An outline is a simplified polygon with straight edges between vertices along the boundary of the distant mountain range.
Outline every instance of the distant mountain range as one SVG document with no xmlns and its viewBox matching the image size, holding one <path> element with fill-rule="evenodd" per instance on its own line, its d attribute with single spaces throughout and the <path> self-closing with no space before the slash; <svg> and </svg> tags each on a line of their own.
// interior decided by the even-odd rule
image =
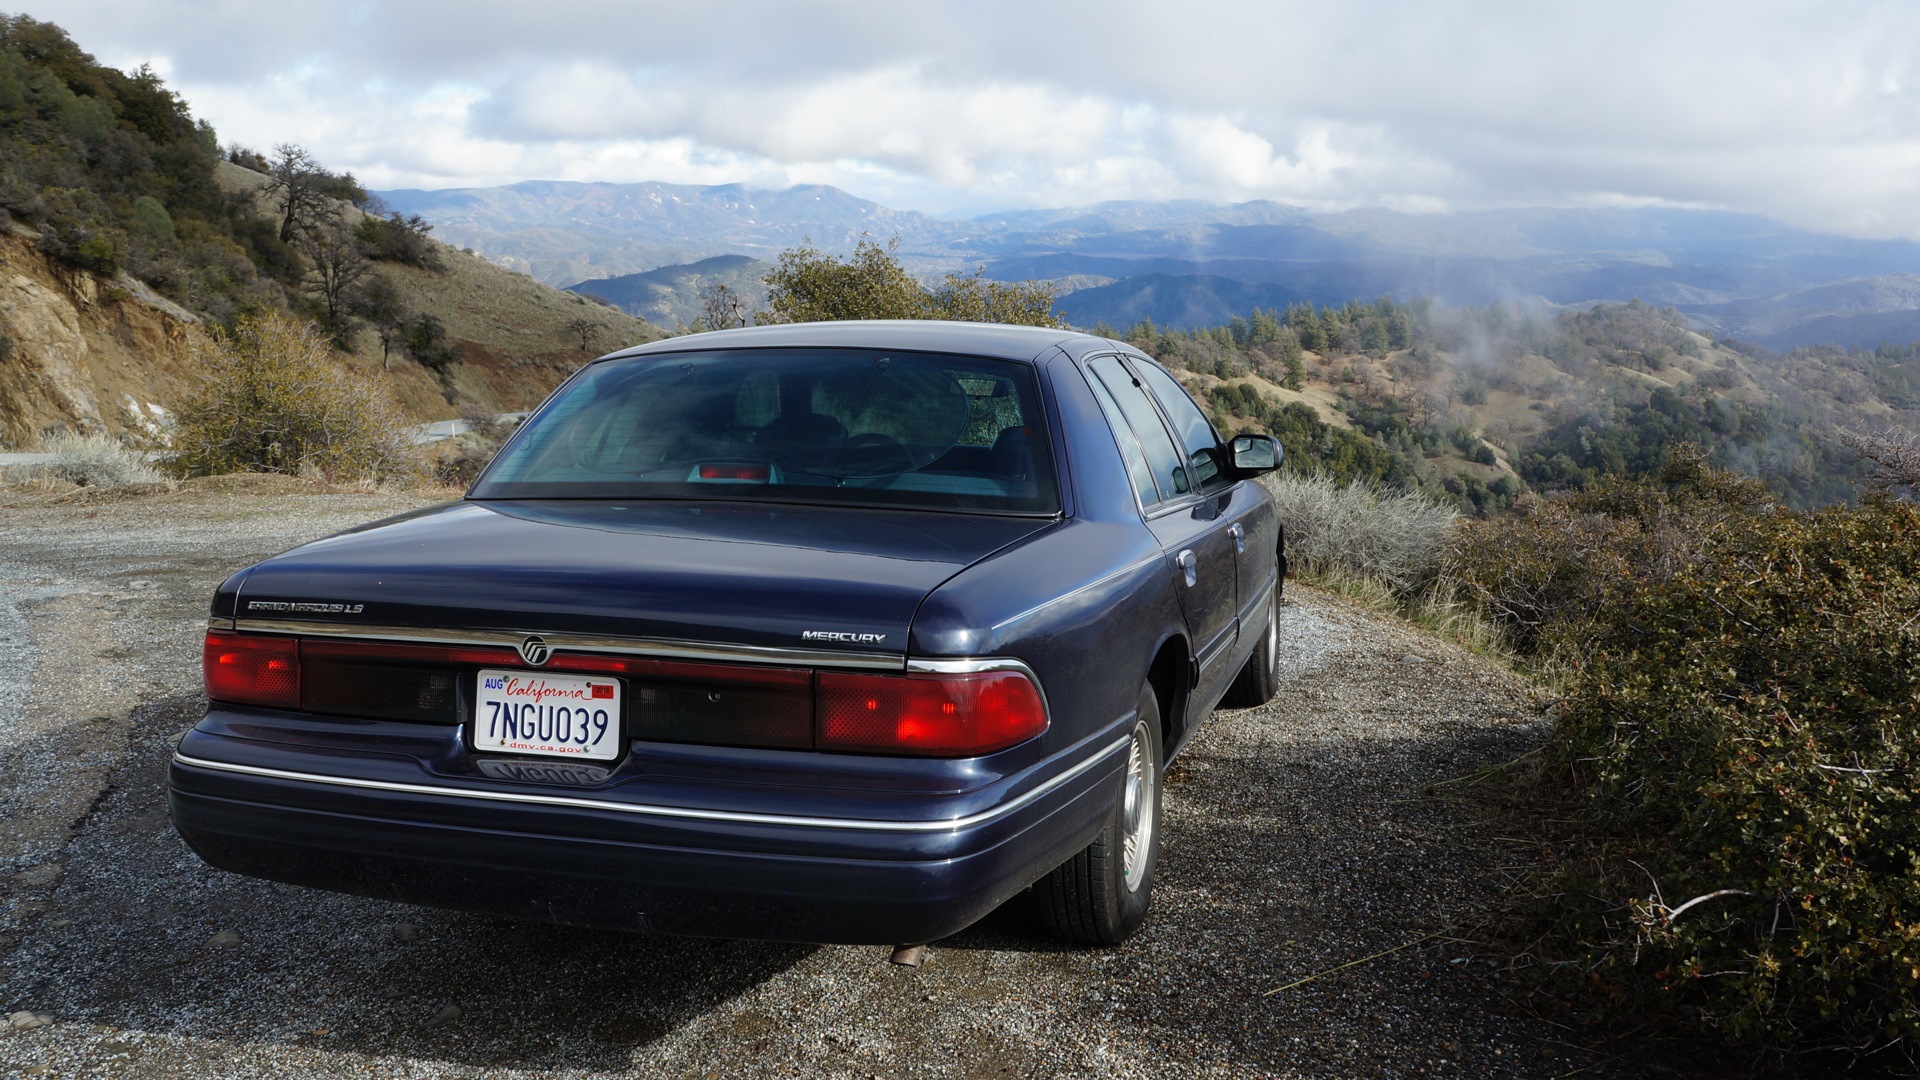
<svg viewBox="0 0 1920 1080">
<path fill-rule="evenodd" d="M 688 264 L 675 264 L 643 272 L 581 282 L 567 287 L 572 291 L 600 299 L 624 311 L 669 329 L 691 325 L 705 314 L 700 288 L 709 285 L 726 285 L 740 297 L 743 310 L 749 313 L 764 306 L 766 290 L 760 279 L 772 263 L 740 255 L 722 255 Z"/>
<path fill-rule="evenodd" d="M 1180 327 L 1218 323 L 1252 308 L 1422 295 L 1455 305 L 1519 302 L 1566 306 L 1636 298 L 1680 309 L 1702 330 L 1778 348 L 1817 343 L 1861 345 L 1920 339 L 1920 244 L 1818 235 L 1745 213 L 1669 209 L 1521 209 L 1434 215 L 1365 210 L 1323 214 L 1280 203 L 1120 202 L 1073 209 L 1012 211 L 956 221 L 894 210 L 821 184 L 769 190 L 724 186 L 531 182 L 506 187 L 377 193 L 390 207 L 432 221 L 437 236 L 546 281 L 596 295 L 652 319 L 684 318 L 698 284 L 719 272 L 745 284 L 758 274 L 742 262 L 719 268 L 705 262 L 723 254 L 765 260 L 805 240 L 829 252 L 847 252 L 864 235 L 883 241 L 898 236 L 903 263 L 925 277 L 982 266 L 996 279 L 1051 279 L 1069 288 L 1059 305 L 1075 323 L 1124 325 L 1145 318 Z"/>
</svg>

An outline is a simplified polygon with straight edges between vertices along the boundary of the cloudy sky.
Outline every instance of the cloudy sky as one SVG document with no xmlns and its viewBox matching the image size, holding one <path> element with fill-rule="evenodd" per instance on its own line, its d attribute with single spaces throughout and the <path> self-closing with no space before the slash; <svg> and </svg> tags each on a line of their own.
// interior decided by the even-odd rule
<svg viewBox="0 0 1920 1080">
<path fill-rule="evenodd" d="M 462 4 L 361 0 L 311 5 L 241 0 L 63 0 L 25 13 L 58 22 L 100 60 L 123 68 L 151 62 L 225 138 L 257 147 L 295 141 L 374 188 L 476 186 L 532 179 L 833 184 L 890 206 L 946 213 L 1138 198 L 1274 199 L 1319 207 L 1375 206 L 1432 211 L 1518 205 L 1704 205 L 1762 212 L 1799 225 L 1862 235 L 1920 237 L 1920 5 L 1907 0 L 1498 2 L 1220 0 L 723 2 L 465 0 Z"/>
</svg>

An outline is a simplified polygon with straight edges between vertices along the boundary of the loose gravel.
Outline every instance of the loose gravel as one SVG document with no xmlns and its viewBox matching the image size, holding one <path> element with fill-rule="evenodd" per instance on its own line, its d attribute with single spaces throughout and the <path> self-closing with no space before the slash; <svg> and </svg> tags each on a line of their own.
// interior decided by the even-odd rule
<svg viewBox="0 0 1920 1080">
<path fill-rule="evenodd" d="M 323 1075 L 405 1077 L 1189 1075 L 1550 1077 L 1628 1074 L 1508 1002 L 1513 986 L 1447 930 L 1486 906 L 1495 870 L 1520 858 L 1468 804 L 1427 797 L 1426 786 L 1523 753 L 1544 737 L 1517 678 L 1475 656 L 1313 590 L 1290 584 L 1282 611 L 1283 675 L 1278 698 L 1263 709 L 1218 713 L 1170 771 L 1154 912 L 1142 933 L 1119 949 L 1071 951 L 1043 937 L 1018 901 L 929 950 L 922 968 L 892 966 L 886 950 L 618 935 L 510 922 L 303 890 L 212 871 L 185 849 L 167 824 L 161 781 L 174 738 L 199 715 L 197 652 L 207 596 L 223 575 L 278 548 L 421 502 L 401 496 L 265 494 L 199 489 L 80 507 L 0 496 L 0 791 L 9 842 L 0 882 L 0 1075 L 276 1077 Z M 71 701 L 52 730 L 35 703 Z M 85 799 L 46 799 L 70 787 Z"/>
</svg>

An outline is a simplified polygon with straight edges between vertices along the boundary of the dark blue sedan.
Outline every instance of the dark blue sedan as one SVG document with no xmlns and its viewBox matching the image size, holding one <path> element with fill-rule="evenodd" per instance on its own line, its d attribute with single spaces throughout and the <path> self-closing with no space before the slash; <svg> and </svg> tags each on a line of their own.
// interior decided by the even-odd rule
<svg viewBox="0 0 1920 1080">
<path fill-rule="evenodd" d="M 1283 543 L 1271 500 L 1254 478 L 1279 464 L 1272 438 L 1222 438 L 1169 373 L 1125 344 L 1069 331 L 948 323 L 854 322 L 765 327 L 681 337 L 609 355 L 580 370 L 523 424 L 462 501 L 390 519 L 299 547 L 234 574 L 215 594 L 203 655 L 208 714 L 180 743 L 168 773 L 174 827 L 209 864 L 240 873 L 363 895 L 589 927 L 823 943 L 916 944 L 954 933 L 1025 891 L 1051 930 L 1075 943 L 1115 944 L 1143 922 L 1158 854 L 1163 770 L 1217 705 L 1254 706 L 1274 695 Z"/>
</svg>

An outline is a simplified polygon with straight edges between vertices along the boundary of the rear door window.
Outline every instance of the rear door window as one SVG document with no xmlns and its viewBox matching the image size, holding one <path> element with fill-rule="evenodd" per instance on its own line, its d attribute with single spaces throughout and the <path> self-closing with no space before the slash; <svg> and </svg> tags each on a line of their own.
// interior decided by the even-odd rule
<svg viewBox="0 0 1920 1080">
<path fill-rule="evenodd" d="M 1143 509 L 1152 507 L 1160 501 L 1158 488 L 1139 441 L 1134 434 L 1130 424 L 1099 378 L 1089 379 L 1089 384 L 1114 434 L 1120 449 L 1133 487 Z"/>
<path fill-rule="evenodd" d="M 1157 399 L 1169 420 L 1192 466 L 1193 477 L 1202 491 L 1217 490 L 1231 483 L 1219 437 L 1210 422 L 1182 387 L 1168 374 L 1156 365 L 1134 357 L 1130 363 L 1145 388 Z"/>
<path fill-rule="evenodd" d="M 1138 442 L 1155 485 L 1159 501 L 1169 500 L 1189 493 L 1192 488 L 1180 451 L 1147 394 L 1133 374 L 1117 357 L 1105 356 L 1088 361 L 1088 368 L 1099 380 L 1117 405 Z"/>
</svg>

